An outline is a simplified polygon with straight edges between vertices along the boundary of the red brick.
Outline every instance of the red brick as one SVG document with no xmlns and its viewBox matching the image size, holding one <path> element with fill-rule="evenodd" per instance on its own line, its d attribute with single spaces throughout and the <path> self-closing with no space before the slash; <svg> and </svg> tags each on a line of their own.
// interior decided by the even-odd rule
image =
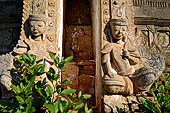
<svg viewBox="0 0 170 113">
<path fill-rule="evenodd" d="M 78 65 L 77 67 L 75 62 L 67 62 L 64 66 L 69 68 L 67 69 L 65 69 L 62 73 L 62 81 L 66 79 L 66 78 L 70 78 L 71 82 L 72 80 L 72 85 L 69 85 L 71 88 L 78 89 L 78 76 L 79 70 Z"/>
<path fill-rule="evenodd" d="M 94 92 L 94 83 L 95 77 L 93 76 L 88 75 L 84 74 L 83 74 L 79 76 L 79 89 L 83 92 L 81 93 L 90 94 L 94 94 L 95 90 Z"/>
</svg>

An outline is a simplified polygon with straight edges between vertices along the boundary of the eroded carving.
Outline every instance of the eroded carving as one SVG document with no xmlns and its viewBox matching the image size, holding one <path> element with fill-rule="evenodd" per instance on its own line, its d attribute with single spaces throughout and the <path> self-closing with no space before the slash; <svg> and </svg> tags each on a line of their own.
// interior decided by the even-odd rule
<svg viewBox="0 0 170 113">
<path fill-rule="evenodd" d="M 30 30 L 32 35 L 34 35 L 31 37 L 35 40 L 38 40 L 36 39 L 40 37 L 39 36 L 43 35 L 43 37 L 46 37 L 44 36 L 46 33 L 46 31 L 47 27 L 46 29 L 47 24 L 46 20 L 47 20 L 45 16 L 41 15 L 39 15 L 31 14 L 29 17 Z"/>
<path fill-rule="evenodd" d="M 143 91 L 149 91 L 149 90 L 151 86 L 154 82 L 161 74 L 164 69 L 164 63 L 165 63 L 164 59 L 161 55 L 155 54 L 150 54 L 144 51 L 142 48 L 134 46 L 130 39 L 135 37 L 131 37 L 127 32 L 127 21 L 124 19 L 111 19 L 110 22 L 111 34 L 109 38 L 104 42 L 104 46 L 101 52 L 102 52 L 104 76 L 103 77 L 103 82 L 104 88 L 108 93 L 115 94 L 131 95 L 131 94 Z"/>
</svg>

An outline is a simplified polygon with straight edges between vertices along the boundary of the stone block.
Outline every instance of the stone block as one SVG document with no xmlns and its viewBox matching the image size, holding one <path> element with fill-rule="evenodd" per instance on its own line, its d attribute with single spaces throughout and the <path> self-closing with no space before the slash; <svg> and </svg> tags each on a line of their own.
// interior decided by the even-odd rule
<svg viewBox="0 0 170 113">
<path fill-rule="evenodd" d="M 89 25 L 91 24 L 90 15 L 90 5 L 88 1 L 86 0 L 70 0 L 66 2 L 66 24 L 69 25 Z"/>
<path fill-rule="evenodd" d="M 95 93 L 94 88 L 95 77 L 94 76 L 86 75 L 88 74 L 83 74 L 79 76 L 79 89 L 83 92 L 81 93 L 90 94 L 94 94 Z"/>
<path fill-rule="evenodd" d="M 84 70 L 95 71 L 95 66 L 84 66 Z"/>
<path fill-rule="evenodd" d="M 132 113 L 137 112 L 138 112 L 140 108 L 139 107 L 140 104 L 136 96 L 131 96 L 125 97 L 121 95 L 104 95 L 104 111 L 107 113 L 112 113 L 112 112 L 116 113 L 120 113 L 124 112 L 129 113 L 134 112 Z"/>
<path fill-rule="evenodd" d="M 81 61 L 77 62 L 78 67 L 79 65 L 82 66 L 86 66 L 84 65 L 88 66 L 91 65 L 95 65 L 95 60 L 84 60 L 86 61 Z"/>
<path fill-rule="evenodd" d="M 93 58 L 92 40 L 91 31 L 92 33 L 91 27 L 92 26 L 67 26 L 66 29 L 66 33 L 64 50 L 68 50 L 68 49 L 74 53 L 74 55 L 73 53 L 74 59 L 75 61 L 84 60 L 89 60 Z M 66 51 L 64 53 L 66 58 L 67 57 L 73 55 L 71 54 Z"/>
<path fill-rule="evenodd" d="M 87 70 L 80 70 L 80 75 L 83 74 L 94 75 L 95 73 L 95 71 Z"/>
<path fill-rule="evenodd" d="M 63 69 L 62 76 L 62 81 L 66 79 L 66 78 L 70 78 L 71 82 L 72 80 L 72 85 L 68 85 L 72 88 L 78 89 L 78 78 L 79 70 L 78 65 L 77 67 L 75 62 L 68 62 L 63 66 L 68 67 L 68 69 L 64 70 Z"/>
</svg>

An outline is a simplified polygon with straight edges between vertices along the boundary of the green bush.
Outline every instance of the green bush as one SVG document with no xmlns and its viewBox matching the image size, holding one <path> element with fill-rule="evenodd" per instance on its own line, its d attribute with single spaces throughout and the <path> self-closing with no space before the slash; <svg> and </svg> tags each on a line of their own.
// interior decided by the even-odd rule
<svg viewBox="0 0 170 113">
<path fill-rule="evenodd" d="M 49 55 L 53 61 L 53 62 L 50 63 L 56 66 L 57 70 L 57 72 L 54 68 L 50 67 L 50 68 L 46 73 L 44 70 L 46 65 L 39 63 L 43 61 L 42 59 L 38 61 L 36 61 L 36 56 L 29 54 L 24 53 L 18 58 L 16 58 L 16 61 L 20 63 L 20 67 L 17 71 L 17 74 L 21 77 L 17 80 L 17 84 L 12 84 L 11 87 L 11 91 L 13 95 L 12 100 L 0 100 L 0 112 L 7 113 L 29 113 L 40 112 L 48 110 L 48 112 L 53 113 L 72 113 L 72 110 L 77 111 L 77 113 L 81 113 L 83 111 L 86 113 L 92 113 L 92 109 L 88 109 L 87 105 L 82 102 L 83 99 L 87 99 L 91 97 L 91 95 L 86 94 L 82 94 L 81 90 L 77 95 L 75 89 L 71 89 L 70 87 L 64 88 L 60 87 L 64 84 L 71 84 L 71 82 L 68 78 L 60 83 L 61 84 L 55 82 L 59 80 L 60 76 L 60 72 L 64 69 L 65 69 L 64 64 L 67 62 L 71 61 L 73 57 L 72 56 L 65 59 L 63 57 L 60 62 L 58 57 L 53 54 L 54 53 L 49 52 Z M 44 75 L 42 74 L 46 74 L 47 78 L 48 78 L 49 82 L 46 82 L 46 79 L 37 81 L 35 80 L 37 76 Z M 79 101 L 74 101 L 72 100 L 77 100 L 75 98 Z"/>
<path fill-rule="evenodd" d="M 155 101 L 152 101 L 142 97 L 140 99 L 142 103 L 143 111 L 146 112 L 152 113 L 150 112 L 157 113 L 165 113 L 170 112 L 170 74 L 164 75 L 166 74 L 162 74 L 162 76 L 164 81 L 162 84 L 161 81 L 157 81 L 154 83 L 154 87 L 152 89 L 152 93 L 154 100 Z"/>
</svg>

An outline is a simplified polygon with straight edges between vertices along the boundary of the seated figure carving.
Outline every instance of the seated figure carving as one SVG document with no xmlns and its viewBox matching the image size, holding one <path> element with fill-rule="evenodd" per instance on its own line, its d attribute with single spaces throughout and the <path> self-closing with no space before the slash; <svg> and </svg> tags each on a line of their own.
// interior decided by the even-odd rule
<svg viewBox="0 0 170 113">
<path fill-rule="evenodd" d="M 112 35 L 109 40 L 105 41 L 101 52 L 102 54 L 102 62 L 104 74 L 103 79 L 103 85 L 106 92 L 113 94 L 132 95 L 130 94 L 136 93 L 140 91 L 148 91 L 151 86 L 155 80 L 159 77 L 164 68 L 164 60 L 162 56 L 158 55 L 151 55 L 143 51 L 142 49 L 138 48 L 134 48 L 128 40 L 130 37 L 127 36 L 127 21 L 124 19 L 114 19 L 110 20 L 110 27 Z M 159 73 L 152 69 L 152 65 L 151 65 L 146 62 L 151 62 L 159 68 Z M 158 59 L 157 61 L 153 61 L 154 59 Z M 150 73 L 151 71 L 157 73 Z M 150 56 L 147 59 L 146 56 Z M 159 74 L 160 75 L 155 75 L 155 74 Z M 162 66 L 161 68 L 159 67 Z"/>
</svg>

